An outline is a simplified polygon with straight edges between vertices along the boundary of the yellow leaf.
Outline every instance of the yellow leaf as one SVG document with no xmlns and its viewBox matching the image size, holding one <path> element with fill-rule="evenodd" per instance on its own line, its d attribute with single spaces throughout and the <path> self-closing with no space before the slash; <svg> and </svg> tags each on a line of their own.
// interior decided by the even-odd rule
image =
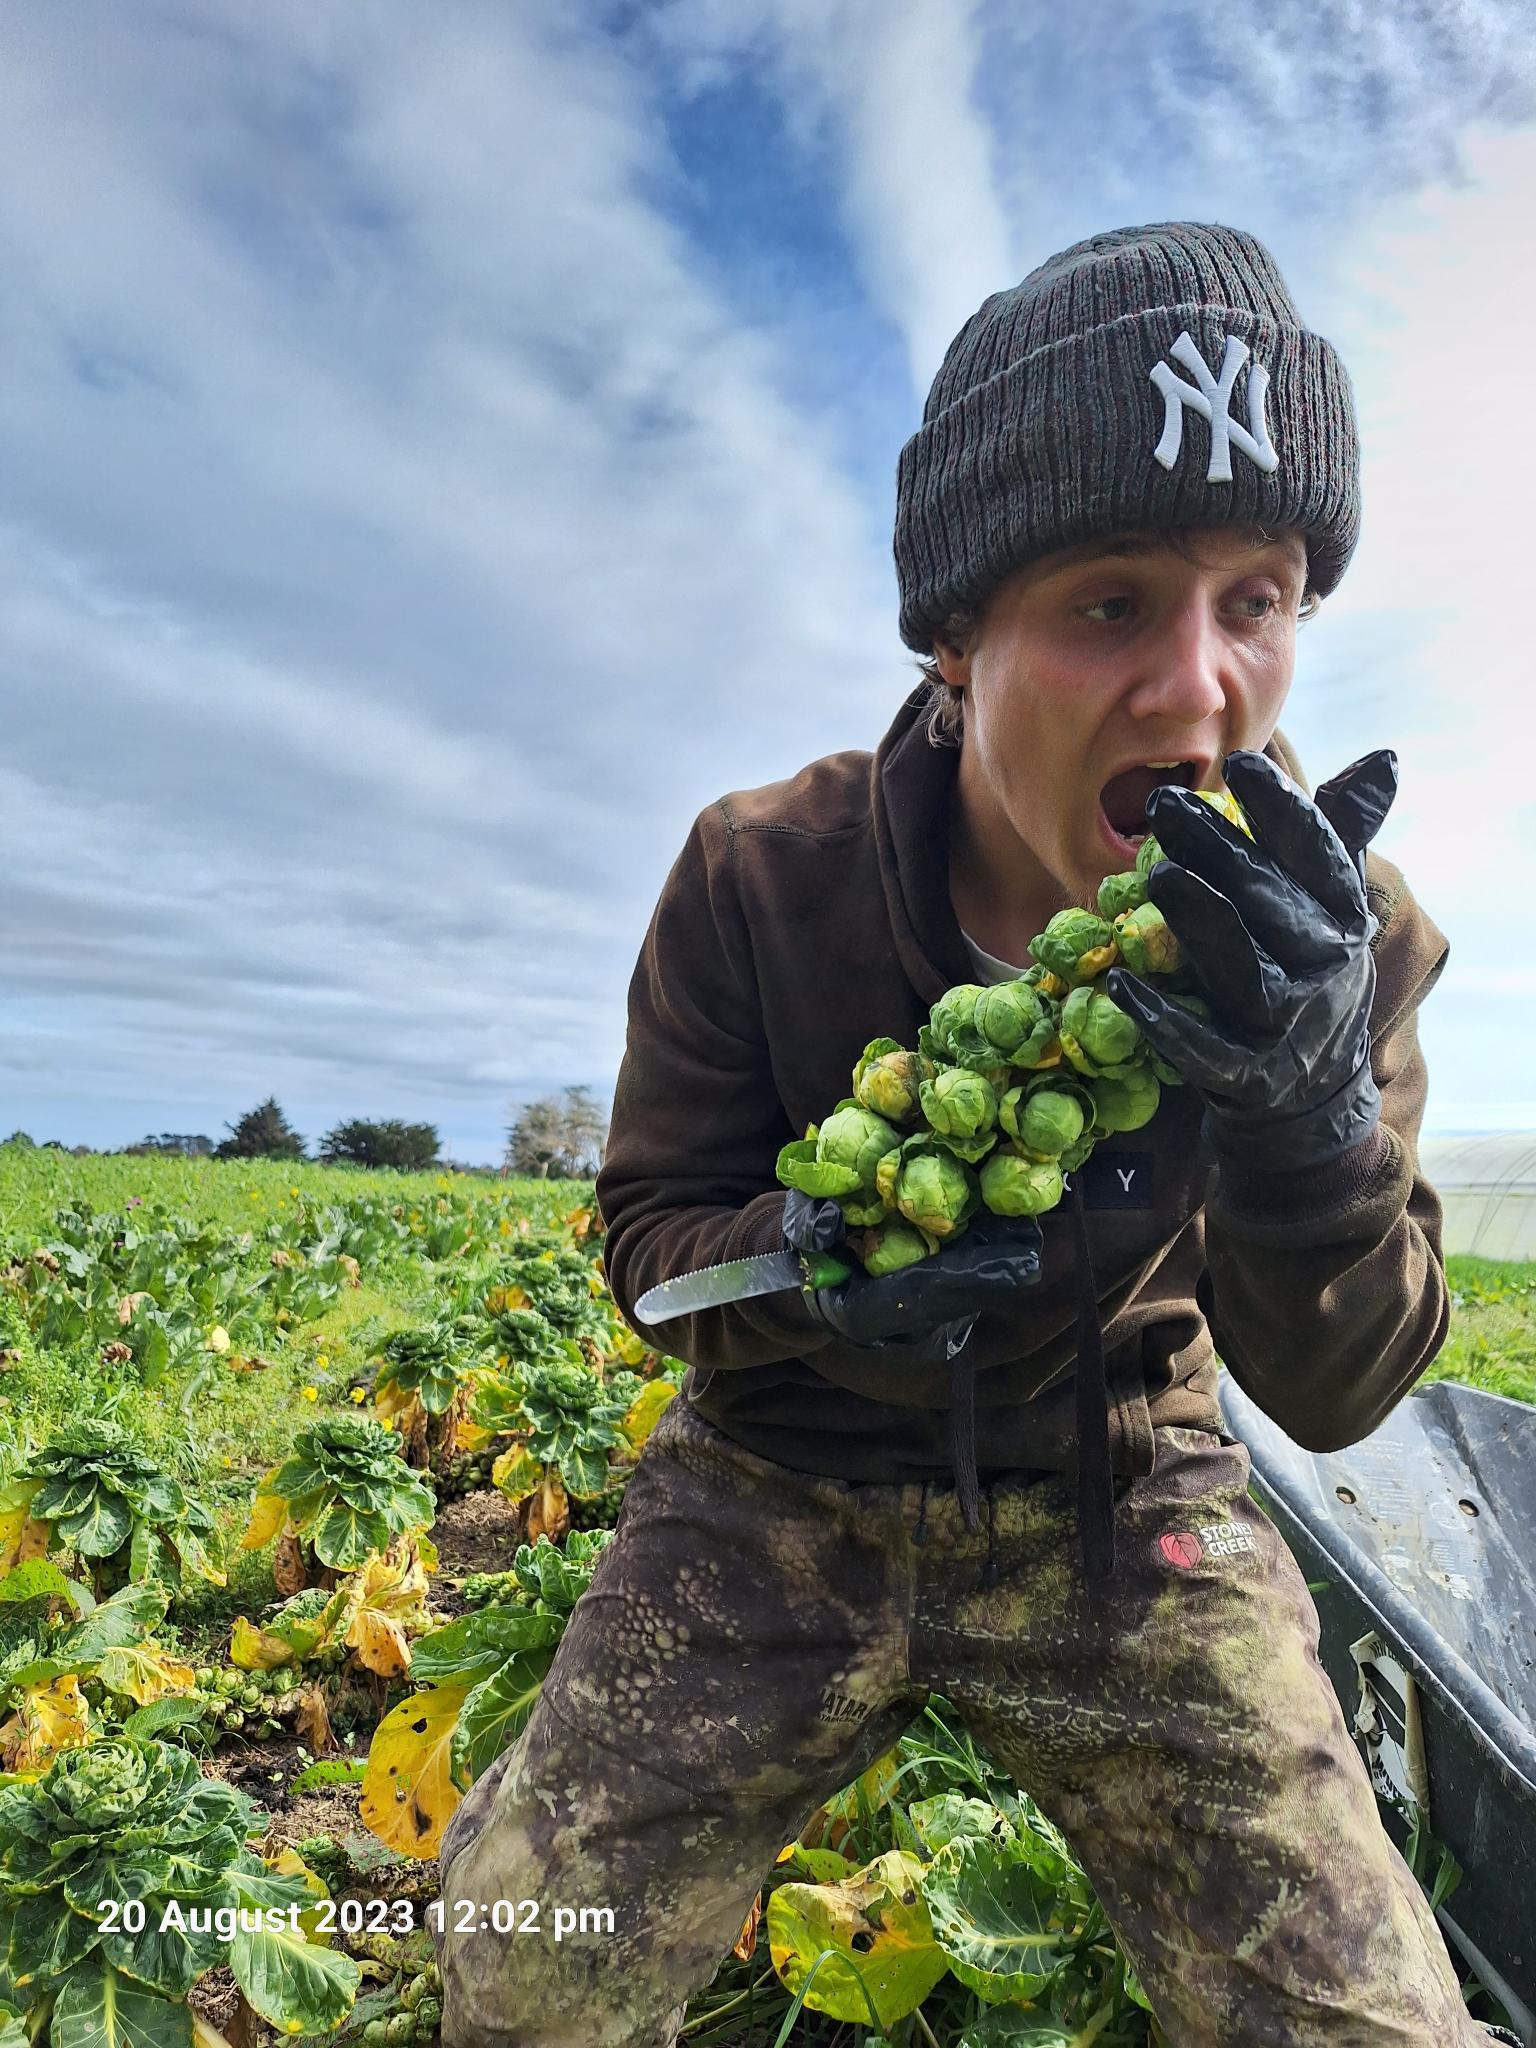
<svg viewBox="0 0 1536 2048">
<path fill-rule="evenodd" d="M 613 1339 L 613 1354 L 626 1366 L 638 1366 L 645 1361 L 648 1347 L 636 1333 L 626 1327 L 620 1327 Z"/>
<path fill-rule="evenodd" d="M 363 1667 L 386 1678 L 403 1677 L 408 1671 L 411 1658 L 410 1646 L 402 1627 L 393 1617 L 369 1606 L 363 1606 L 356 1614 L 346 1639 Z"/>
<path fill-rule="evenodd" d="M 264 1546 L 280 1533 L 286 1520 L 287 1502 L 280 1496 L 258 1492 L 253 1502 L 249 1523 L 241 1540 L 241 1549 L 256 1549 Z"/>
<path fill-rule="evenodd" d="M 260 1629 L 243 1616 L 237 1616 L 231 1630 L 230 1662 L 237 1668 L 252 1672 L 273 1670 L 295 1661 L 293 1647 L 280 1638 Z"/>
<path fill-rule="evenodd" d="M 919 1884 L 921 1862 L 898 1849 L 879 1856 L 844 1882 L 828 1884 L 784 1884 L 770 1898 L 766 1915 L 772 1961 L 781 1980 L 793 1994 L 805 1989 L 805 2007 L 847 2021 L 868 2021 L 872 2009 L 884 2029 L 913 2012 L 949 1969 L 948 1957 L 935 1941 L 930 1913 Z M 833 1955 L 814 1968 L 829 1948 Z"/>
<path fill-rule="evenodd" d="M 526 1444 L 519 1443 L 512 1446 L 495 1460 L 492 1469 L 492 1484 L 515 1504 L 528 1497 L 543 1481 L 543 1465 L 529 1451 Z"/>
<path fill-rule="evenodd" d="M 193 1667 L 174 1659 L 150 1641 L 140 1645 L 115 1648 L 104 1652 L 96 1671 L 104 1686 L 114 1694 L 125 1694 L 141 1706 L 146 1706 L 163 1697 L 191 1692 L 197 1683 Z"/>
<path fill-rule="evenodd" d="M 13 1480 L 0 1486 L 0 1576 L 9 1571 L 20 1561 L 24 1534 L 30 1522 L 30 1502 L 42 1481 Z"/>
<path fill-rule="evenodd" d="M 401 1703 L 379 1723 L 370 1746 L 359 1810 L 365 1825 L 389 1847 L 412 1858 L 429 1859 L 437 1855 L 443 1830 L 463 1797 L 450 1776 L 450 1743 L 469 1685 L 457 1684 L 435 1687 Z"/>
<path fill-rule="evenodd" d="M 648 1439 L 664 1411 L 677 1396 L 678 1390 L 670 1381 L 658 1379 L 648 1382 L 624 1416 L 621 1426 L 626 1437 L 634 1448 L 639 1449 Z"/>
<path fill-rule="evenodd" d="M 25 1688 L 20 1703 L 21 1739 L 12 1768 L 19 1770 L 41 1769 L 65 1749 L 84 1745 L 90 1740 L 89 1711 L 75 1674 L 67 1674 L 42 1685 Z"/>
<path fill-rule="evenodd" d="M 307 1865 L 294 1848 L 290 1846 L 281 1849 L 275 1856 L 266 1858 L 268 1867 L 279 1874 L 299 1877 L 318 1902 L 314 1909 L 302 1909 L 296 1918 L 307 1940 L 321 1946 L 331 1946 L 331 1933 L 319 1924 L 320 1902 L 329 1901 L 330 1893 L 324 1881 Z"/>
</svg>

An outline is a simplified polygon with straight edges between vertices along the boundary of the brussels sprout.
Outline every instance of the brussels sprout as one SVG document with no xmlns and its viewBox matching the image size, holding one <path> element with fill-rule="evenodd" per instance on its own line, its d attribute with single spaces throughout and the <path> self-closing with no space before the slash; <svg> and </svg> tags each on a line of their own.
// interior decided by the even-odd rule
<svg viewBox="0 0 1536 2048">
<path fill-rule="evenodd" d="M 1150 876 L 1151 870 L 1158 862 L 1166 857 L 1159 843 L 1153 834 L 1148 833 L 1138 849 L 1134 872 L 1135 875 L 1144 885 Z"/>
<path fill-rule="evenodd" d="M 976 1003 L 987 992 L 981 984 L 960 984 L 947 991 L 933 1007 L 926 1030 L 931 1043 L 923 1048 L 932 1057 L 959 1064 L 983 1052 L 983 1043 L 975 1021 Z"/>
<path fill-rule="evenodd" d="M 918 1052 L 905 1049 L 891 1038 L 874 1039 L 863 1052 L 853 1074 L 854 1098 L 861 1107 L 893 1123 L 912 1123 L 919 1113 L 919 1085 L 934 1074 L 933 1063 Z"/>
<path fill-rule="evenodd" d="M 1055 1159 L 1082 1135 L 1087 1120 L 1082 1106 L 1073 1094 L 1053 1089 L 1037 1089 L 1028 1095 L 1016 1111 L 1014 1135 L 1022 1149 L 1035 1157 Z"/>
<path fill-rule="evenodd" d="M 223 1726 L 237 1733 L 245 1727 L 246 1715 L 243 1709 L 232 1706 L 226 1709 L 223 1718 Z"/>
<path fill-rule="evenodd" d="M 382 2018 L 376 2018 L 367 2022 L 362 2031 L 362 2040 L 372 2048 L 380 2048 L 388 2039 L 388 2022 Z"/>
<path fill-rule="evenodd" d="M 875 1229 L 868 1231 L 863 1241 L 862 1260 L 865 1271 L 876 1277 L 896 1272 L 930 1255 L 937 1244 L 914 1225 L 899 1217 L 893 1217 Z"/>
<path fill-rule="evenodd" d="M 1141 1043 L 1140 1030 L 1134 1019 L 1118 1007 L 1104 990 L 1082 987 L 1072 990 L 1063 1009 L 1060 1033 L 1065 1056 L 1079 1072 L 1092 1077 L 1127 1062 Z"/>
<path fill-rule="evenodd" d="M 1155 904 L 1149 901 L 1116 919 L 1114 928 L 1119 949 L 1126 966 L 1137 975 L 1175 973 L 1181 964 L 1181 954 L 1177 938 Z"/>
<path fill-rule="evenodd" d="M 442 2008 L 440 2000 L 432 1998 L 423 2000 L 417 2009 L 418 2032 L 429 2034 L 442 2024 Z"/>
<path fill-rule="evenodd" d="M 997 1097 L 991 1083 L 981 1074 L 959 1066 L 940 1069 L 933 1081 L 922 1083 L 920 1097 L 923 1113 L 933 1131 L 943 1136 L 967 1139 L 979 1137 L 991 1130 L 996 1121 Z"/>
<path fill-rule="evenodd" d="M 1201 789 L 1194 793 L 1217 810 L 1226 820 L 1250 838 L 1254 836 L 1246 816 L 1237 800 L 1226 790 L 1215 790 Z"/>
<path fill-rule="evenodd" d="M 194 1681 L 199 1689 L 206 1690 L 212 1686 L 215 1680 L 214 1668 L 207 1666 L 196 1667 L 194 1674 Z"/>
<path fill-rule="evenodd" d="M 1022 978 L 985 988 L 977 999 L 974 1015 L 976 1027 L 985 1043 L 996 1050 L 1000 1063 L 1031 1067 L 1055 1044 L 1056 1014 L 1053 1004 L 1031 982 Z"/>
<path fill-rule="evenodd" d="M 1078 1141 L 1065 1149 L 1056 1162 L 1064 1175 L 1071 1172 L 1084 1163 L 1093 1150 L 1095 1141 L 1094 1128 L 1088 1127 Z"/>
<path fill-rule="evenodd" d="M 886 1120 L 871 1111 L 851 1103 L 839 1106 L 821 1126 L 817 1140 L 818 1161 L 845 1166 L 856 1174 L 858 1187 L 865 1189 L 872 1188 L 876 1163 L 886 1152 L 901 1144 L 901 1135 Z"/>
<path fill-rule="evenodd" d="M 1054 914 L 1044 931 L 1032 941 L 1031 950 L 1037 963 L 1073 989 L 1093 979 L 1115 962 L 1116 952 L 1112 927 L 1093 911 L 1075 908 Z"/>
<path fill-rule="evenodd" d="M 1146 900 L 1145 877 L 1133 869 L 1103 878 L 1097 896 L 1097 906 L 1100 916 L 1112 923 L 1125 912 L 1139 908 Z"/>
<path fill-rule="evenodd" d="M 838 1198 L 845 1221 L 849 1228 L 866 1228 L 876 1226 L 882 1222 L 889 1212 L 889 1206 L 879 1194 L 860 1190 L 854 1194 Z"/>
<path fill-rule="evenodd" d="M 1098 1128 L 1105 1132 L 1129 1132 L 1140 1128 L 1151 1120 L 1159 1105 L 1160 1085 L 1156 1076 L 1147 1068 L 1140 1068 L 1125 1078 L 1101 1077 L 1091 1082 Z"/>
<path fill-rule="evenodd" d="M 1063 1191 L 1062 1171 L 1056 1161 L 1030 1159 L 1010 1147 L 1001 1147 L 994 1151 L 981 1168 L 980 1185 L 982 1202 L 993 1213 L 1006 1216 L 1037 1215 L 1053 1207 L 1060 1201 Z"/>
<path fill-rule="evenodd" d="M 240 1705 L 245 1708 L 252 1709 L 259 1707 L 262 1701 L 262 1692 L 259 1686 L 253 1683 L 245 1685 L 237 1696 Z"/>
<path fill-rule="evenodd" d="M 947 1239 L 959 1234 L 974 1211 L 976 1196 L 975 1180 L 959 1159 L 920 1138 L 910 1151 L 908 1147 L 894 1180 L 895 1203 L 903 1217 L 935 1239 Z"/>
</svg>

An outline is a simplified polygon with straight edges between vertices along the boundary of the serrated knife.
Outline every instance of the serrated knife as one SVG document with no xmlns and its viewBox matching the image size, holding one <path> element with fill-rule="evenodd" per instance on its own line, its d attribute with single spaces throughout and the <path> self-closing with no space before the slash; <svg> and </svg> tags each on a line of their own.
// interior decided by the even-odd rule
<svg viewBox="0 0 1536 2048">
<path fill-rule="evenodd" d="M 652 1325 L 683 1315 L 793 1288 L 812 1289 L 837 1286 L 851 1275 L 851 1266 L 823 1252 L 804 1254 L 787 1249 L 776 1253 L 756 1255 L 676 1276 L 647 1291 L 635 1303 L 635 1318 Z"/>
</svg>

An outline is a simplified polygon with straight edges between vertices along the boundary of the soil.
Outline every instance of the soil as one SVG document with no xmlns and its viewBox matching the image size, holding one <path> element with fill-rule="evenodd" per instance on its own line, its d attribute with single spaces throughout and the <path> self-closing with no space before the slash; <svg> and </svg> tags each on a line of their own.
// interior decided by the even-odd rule
<svg viewBox="0 0 1536 2048">
<path fill-rule="evenodd" d="M 518 1509 L 495 1490 L 477 1490 L 444 1505 L 430 1532 L 439 1554 L 439 1571 L 434 1575 L 432 1597 L 435 1608 L 454 1615 L 466 1610 L 458 1591 L 464 1579 L 473 1573 L 509 1571 L 520 1541 L 521 1519 Z"/>
</svg>

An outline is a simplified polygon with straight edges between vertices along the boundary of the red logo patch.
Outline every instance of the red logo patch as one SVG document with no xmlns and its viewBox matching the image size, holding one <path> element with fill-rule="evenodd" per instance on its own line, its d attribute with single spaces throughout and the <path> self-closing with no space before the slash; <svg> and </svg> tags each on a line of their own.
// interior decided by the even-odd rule
<svg viewBox="0 0 1536 2048">
<path fill-rule="evenodd" d="M 1194 1533 L 1187 1531 L 1164 1532 L 1159 1538 L 1160 1548 L 1168 1562 L 1182 1569 L 1190 1569 L 1199 1563 L 1204 1554 L 1202 1545 Z"/>
</svg>

